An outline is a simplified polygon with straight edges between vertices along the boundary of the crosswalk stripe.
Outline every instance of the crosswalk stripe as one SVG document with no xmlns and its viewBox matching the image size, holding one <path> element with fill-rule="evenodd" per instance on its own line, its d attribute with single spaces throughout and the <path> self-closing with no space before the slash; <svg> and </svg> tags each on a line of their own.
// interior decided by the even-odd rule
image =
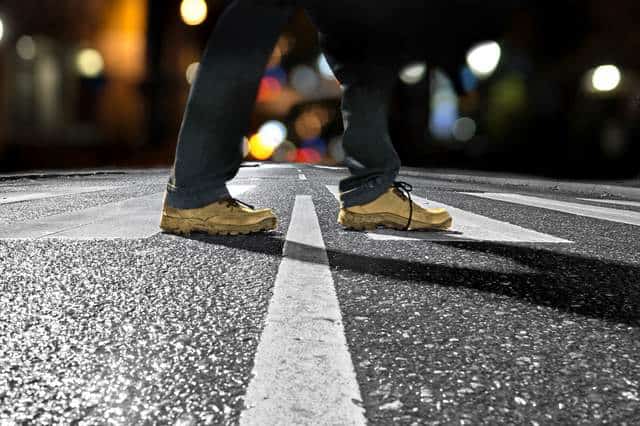
<svg viewBox="0 0 640 426">
<path fill-rule="evenodd" d="M 245 401 L 246 409 L 240 417 L 240 425 L 366 425 L 361 402 L 361 398 L 343 328 L 341 315 L 315 208 L 310 196 L 297 196 L 286 240 L 283 259 L 276 277 L 273 297 L 270 303 L 265 326 L 256 354 L 252 380 L 249 385 Z"/>
<path fill-rule="evenodd" d="M 136 239 L 147 238 L 156 234 L 160 231 L 158 227 L 162 203 L 163 192 L 150 195 L 107 204 L 75 212 L 46 217 L 35 221 L 0 226 L 0 239 L 65 239 L 82 240 L 105 239 Z M 230 185 L 229 190 L 233 198 L 252 189 L 256 185 Z"/>
<path fill-rule="evenodd" d="M 415 201 L 427 207 L 445 207 L 453 217 L 453 228 L 446 232 L 418 232 L 414 231 L 408 232 L 388 230 L 379 230 L 367 232 L 369 238 L 375 240 L 433 241 L 458 241 L 462 240 L 525 243 L 571 243 L 571 241 L 546 234 L 470 212 L 445 204 L 428 200 L 419 196 L 411 195 Z M 330 192 L 339 200 L 339 190 L 337 186 L 327 186 Z"/>
<path fill-rule="evenodd" d="M 640 212 L 625 210 L 621 210 L 605 207 L 574 203 L 556 200 L 509 193 L 467 193 L 470 195 L 483 198 L 550 210 L 613 222 L 622 223 L 638 226 L 640 226 Z"/>
<path fill-rule="evenodd" d="M 609 204 L 625 206 L 636 207 L 640 207 L 640 202 L 633 201 L 617 200 L 594 199 L 586 198 L 578 198 L 578 201 L 579 200 L 598 203 Z"/>
<path fill-rule="evenodd" d="M 114 186 L 103 186 L 99 187 L 70 188 L 61 191 L 49 192 L 25 192 L 0 194 L 0 205 L 16 203 L 63 196 L 84 193 L 88 193 L 114 189 Z"/>
</svg>

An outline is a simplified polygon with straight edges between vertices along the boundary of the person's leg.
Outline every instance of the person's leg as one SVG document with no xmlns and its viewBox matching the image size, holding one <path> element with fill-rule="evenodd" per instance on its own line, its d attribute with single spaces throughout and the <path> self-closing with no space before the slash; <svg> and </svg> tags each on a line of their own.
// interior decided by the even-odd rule
<svg viewBox="0 0 640 426">
<path fill-rule="evenodd" d="M 167 188 L 166 205 L 180 209 L 192 209 L 204 206 L 230 196 L 224 184 L 235 176 L 243 159 L 242 148 L 242 138 L 247 128 L 262 74 L 282 28 L 291 16 L 291 7 L 271 5 L 267 2 L 244 0 L 236 0 L 224 12 L 211 36 L 201 62 L 198 73 L 190 94 L 179 136 L 175 162 L 171 178 Z"/>
<path fill-rule="evenodd" d="M 380 226 L 408 230 L 431 229 L 448 229 L 453 221 L 445 209 L 427 209 L 412 201 L 410 196 L 411 186 L 405 183 L 395 182 L 400 166 L 400 161 L 391 141 L 388 126 L 388 108 L 391 92 L 403 54 L 399 46 L 368 32 L 363 33 L 356 8 L 351 6 L 350 19 L 340 22 L 331 19 L 331 13 L 335 13 L 335 5 L 320 4 L 311 2 L 309 10 L 322 34 L 323 48 L 336 76 L 343 86 L 343 117 L 345 125 L 343 144 L 351 176 L 340 182 L 341 207 L 337 222 L 348 228 L 361 229 L 373 229 Z"/>
<path fill-rule="evenodd" d="M 346 156 L 346 163 L 352 175 L 340 182 L 340 190 L 343 207 L 350 207 L 371 202 L 384 193 L 395 182 L 400 166 L 400 160 L 392 143 L 388 127 L 388 105 L 391 89 L 396 75 L 394 67 L 390 65 L 372 65 L 361 64 L 338 67 L 338 77 L 342 83 L 344 90 L 342 108 L 345 131 L 343 137 L 343 145 Z"/>
<path fill-rule="evenodd" d="M 373 229 L 380 226 L 398 229 L 412 230 L 429 229 L 448 229 L 452 223 L 451 217 L 445 209 L 427 209 L 413 202 L 410 197 L 411 186 L 405 183 L 395 183 L 400 167 L 400 161 L 391 141 L 388 126 L 388 104 L 391 90 L 397 74 L 395 62 L 390 60 L 386 65 L 382 60 L 377 64 L 361 65 L 338 64 L 334 67 L 344 86 L 343 105 L 343 114 L 345 125 L 343 144 L 351 176 L 340 182 L 341 209 L 338 220 L 345 227 L 357 229 Z"/>
</svg>

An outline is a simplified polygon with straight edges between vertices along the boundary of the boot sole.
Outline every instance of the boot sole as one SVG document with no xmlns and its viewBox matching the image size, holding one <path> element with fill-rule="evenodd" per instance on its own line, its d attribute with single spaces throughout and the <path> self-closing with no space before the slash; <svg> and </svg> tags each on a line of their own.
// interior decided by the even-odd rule
<svg viewBox="0 0 640 426">
<path fill-rule="evenodd" d="M 407 219 L 390 214 L 375 214 L 369 215 L 355 214 L 348 212 L 340 212 L 338 220 L 340 224 L 348 229 L 352 229 L 360 231 L 369 231 L 374 230 L 380 227 L 388 228 L 398 230 L 405 230 Z M 450 229 L 452 225 L 452 217 L 443 222 L 438 224 L 428 224 L 412 221 L 410 231 L 426 231 L 431 230 L 444 231 Z"/>
<path fill-rule="evenodd" d="M 199 220 L 192 219 L 178 218 L 167 216 L 163 216 L 161 220 L 160 228 L 165 232 L 173 234 L 187 236 L 195 232 L 205 233 L 211 235 L 243 235 L 274 230 L 278 224 L 276 218 L 269 218 L 255 224 L 247 225 L 226 225 L 220 224 L 210 225 L 206 224 Z"/>
</svg>

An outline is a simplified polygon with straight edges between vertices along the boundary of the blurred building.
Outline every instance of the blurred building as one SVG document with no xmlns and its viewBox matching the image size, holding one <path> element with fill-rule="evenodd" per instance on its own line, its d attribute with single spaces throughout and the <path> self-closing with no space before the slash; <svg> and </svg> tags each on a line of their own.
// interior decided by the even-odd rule
<svg viewBox="0 0 640 426">
<path fill-rule="evenodd" d="M 394 140 L 405 163 L 417 166 L 458 167 L 520 171 L 559 176 L 620 177 L 639 174 L 640 84 L 638 79 L 640 36 L 634 26 L 640 15 L 640 5 L 634 0 L 525 2 L 505 19 L 498 39 L 460 51 L 456 43 L 456 28 L 475 24 L 476 17 L 461 9 L 459 17 L 445 24 L 452 30 L 431 36 L 439 41 L 439 48 L 461 58 L 460 67 L 446 72 L 430 65 L 428 54 L 423 61 L 407 64 L 399 73 L 390 117 Z M 0 5 L 0 171 L 42 168 L 169 165 L 171 161 L 182 113 L 204 44 L 224 7 L 224 0 L 4 0 Z M 248 159 L 338 164 L 345 158 L 340 139 L 339 86 L 319 51 L 314 29 L 304 14 L 299 12 L 282 34 L 263 78 L 245 146 Z"/>
</svg>

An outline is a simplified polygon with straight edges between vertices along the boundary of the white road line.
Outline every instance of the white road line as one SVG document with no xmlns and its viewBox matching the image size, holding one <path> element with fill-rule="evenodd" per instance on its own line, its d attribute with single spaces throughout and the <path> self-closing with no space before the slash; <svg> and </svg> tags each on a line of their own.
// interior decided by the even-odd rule
<svg viewBox="0 0 640 426">
<path fill-rule="evenodd" d="M 617 200 L 594 199 L 584 198 L 578 198 L 578 201 L 579 200 L 598 203 L 609 204 L 625 206 L 636 207 L 640 207 L 640 202 L 633 201 Z"/>
<path fill-rule="evenodd" d="M 282 163 L 268 163 L 264 162 L 266 163 L 258 163 L 258 167 L 256 167 L 257 169 L 262 168 L 293 168 L 294 166 L 290 164 Z M 248 163 L 250 167 L 246 167 L 239 169 L 242 170 L 250 170 L 253 163 Z"/>
<path fill-rule="evenodd" d="M 331 170 L 348 170 L 348 168 L 347 167 L 331 166 L 313 165 L 312 166 L 312 167 L 320 169 Z"/>
<path fill-rule="evenodd" d="M 640 212 L 625 210 L 620 210 L 609 208 L 568 202 L 550 199 L 507 193 L 469 193 L 468 195 L 494 200 L 501 201 L 533 207 L 541 208 L 580 216 L 594 218 L 608 221 L 640 226 Z"/>
<path fill-rule="evenodd" d="M 63 196 L 76 194 L 96 192 L 118 188 L 114 186 L 103 186 L 101 187 L 84 187 L 63 189 L 58 191 L 40 192 L 15 192 L 0 194 L 0 205 L 5 204 L 17 203 L 22 202 Z"/>
<path fill-rule="evenodd" d="M 150 237 L 160 232 L 158 225 L 162 206 L 163 192 L 150 195 L 107 204 L 75 212 L 46 217 L 35 221 L 0 226 L 0 239 L 64 239 L 83 240 L 106 239 L 138 239 Z M 232 196 L 236 197 L 243 193 L 252 189 L 256 185 L 230 185 L 229 190 Z"/>
<path fill-rule="evenodd" d="M 361 399 L 352 362 L 344 334 L 341 314 L 315 209 L 310 196 L 297 196 L 285 245 L 284 256 L 276 278 L 273 297 L 270 303 L 265 327 L 258 348 L 253 371 L 253 379 L 250 383 L 245 400 L 247 409 L 241 414 L 240 425 L 365 425 L 364 410 L 359 406 Z"/>
<path fill-rule="evenodd" d="M 307 179 L 307 177 L 303 174 L 299 174 L 299 180 L 301 180 L 306 181 Z"/>
<path fill-rule="evenodd" d="M 427 207 L 445 207 L 453 217 L 453 228 L 446 232 L 408 232 L 388 230 L 379 230 L 367 232 L 369 238 L 375 240 L 433 241 L 457 241 L 462 240 L 525 243 L 571 243 L 571 241 L 535 231 L 516 225 L 501 221 L 453 207 L 442 203 L 430 201 L 412 194 L 412 198 L 417 202 Z M 340 194 L 337 186 L 327 186 L 330 192 L 338 199 Z"/>
</svg>

